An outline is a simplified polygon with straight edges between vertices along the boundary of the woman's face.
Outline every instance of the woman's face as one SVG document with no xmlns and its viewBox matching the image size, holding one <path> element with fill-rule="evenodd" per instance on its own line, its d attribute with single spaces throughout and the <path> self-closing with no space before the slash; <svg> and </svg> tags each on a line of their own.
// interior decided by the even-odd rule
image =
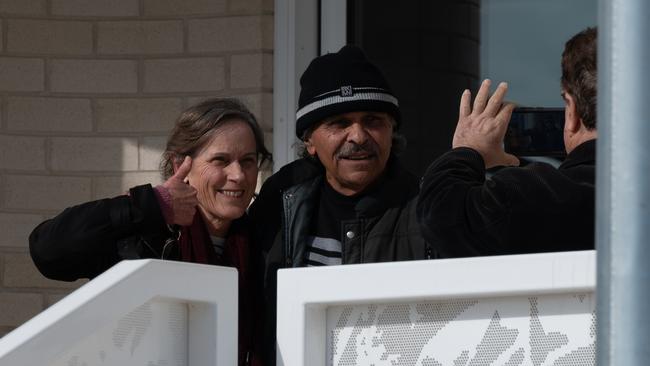
<svg viewBox="0 0 650 366">
<path fill-rule="evenodd" d="M 228 221 L 236 219 L 243 215 L 253 196 L 257 181 L 258 169 L 257 151 L 253 132 L 247 123 L 239 118 L 223 122 L 214 132 L 211 138 L 193 157 L 191 170 L 188 176 L 189 184 L 197 190 L 197 197 L 203 213 L 209 221 L 214 219 Z"/>
</svg>

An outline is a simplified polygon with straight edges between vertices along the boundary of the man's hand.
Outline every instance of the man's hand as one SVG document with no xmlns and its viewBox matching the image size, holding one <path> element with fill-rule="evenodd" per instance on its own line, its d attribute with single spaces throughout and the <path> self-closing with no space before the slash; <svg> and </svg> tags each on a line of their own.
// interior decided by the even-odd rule
<svg viewBox="0 0 650 366">
<path fill-rule="evenodd" d="M 172 199 L 173 223 L 182 226 L 188 226 L 192 223 L 196 210 L 196 206 L 198 205 L 197 192 L 193 187 L 186 183 L 186 178 L 191 169 L 192 163 L 192 159 L 187 155 L 183 162 L 172 177 L 162 184 L 168 191 Z"/>
<path fill-rule="evenodd" d="M 503 100 L 507 91 L 507 83 L 501 82 L 491 97 L 489 96 L 490 80 L 486 79 L 482 83 L 474 101 L 473 110 L 471 106 L 471 94 L 470 90 L 465 90 L 461 96 L 459 119 L 453 138 L 452 147 L 469 147 L 479 152 L 484 160 L 486 168 L 498 166 L 519 166 L 519 160 L 513 155 L 505 153 L 503 146 L 503 141 L 512 112 L 515 106 L 511 103 L 504 103 Z"/>
</svg>

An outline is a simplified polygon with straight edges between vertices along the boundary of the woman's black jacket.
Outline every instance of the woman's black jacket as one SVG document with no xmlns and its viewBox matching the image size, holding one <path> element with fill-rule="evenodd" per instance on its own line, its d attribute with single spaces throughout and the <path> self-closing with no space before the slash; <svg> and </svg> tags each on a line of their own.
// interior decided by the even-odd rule
<svg viewBox="0 0 650 366">
<path fill-rule="evenodd" d="M 177 246 L 172 253 L 163 253 L 164 242 L 173 235 L 165 223 L 153 189 L 150 184 L 131 188 L 130 194 L 108 199 L 103 199 L 82 204 L 68 208 L 54 218 L 45 221 L 35 228 L 29 237 L 30 252 L 35 265 L 44 276 L 55 280 L 72 281 L 81 278 L 93 278 L 123 259 L 156 258 L 168 258 L 173 259 L 178 257 Z"/>
</svg>

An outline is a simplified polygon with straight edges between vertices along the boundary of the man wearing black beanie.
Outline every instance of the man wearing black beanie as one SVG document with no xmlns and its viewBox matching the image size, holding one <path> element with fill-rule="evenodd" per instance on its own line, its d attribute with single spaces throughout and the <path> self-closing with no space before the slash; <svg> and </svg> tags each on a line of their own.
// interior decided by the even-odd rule
<svg viewBox="0 0 650 366">
<path fill-rule="evenodd" d="M 403 168 L 395 156 L 402 140 L 395 133 L 401 122 L 398 101 L 384 77 L 357 46 L 345 46 L 339 52 L 320 56 L 312 61 L 300 79 L 301 89 L 296 117 L 296 134 L 303 146 L 303 157 L 285 166 L 267 180 L 250 209 L 255 231 L 253 241 L 265 255 L 258 267 L 264 268 L 263 278 L 265 299 L 267 355 L 270 365 L 275 363 L 275 337 L 276 273 L 279 268 L 426 259 L 431 257 L 429 247 L 422 238 L 415 214 L 415 202 L 418 192 L 418 179 Z"/>
</svg>

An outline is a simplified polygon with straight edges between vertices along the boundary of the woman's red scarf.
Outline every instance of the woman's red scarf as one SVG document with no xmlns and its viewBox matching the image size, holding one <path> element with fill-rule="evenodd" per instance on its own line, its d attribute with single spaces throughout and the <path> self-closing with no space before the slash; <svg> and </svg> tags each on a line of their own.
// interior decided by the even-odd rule
<svg viewBox="0 0 650 366">
<path fill-rule="evenodd" d="M 245 225 L 241 225 L 237 220 L 232 223 L 226 239 L 222 259 L 217 255 L 212 245 L 208 231 L 200 215 L 196 214 L 191 226 L 182 228 L 179 240 L 181 260 L 187 262 L 219 265 L 233 267 L 238 270 L 239 296 L 239 365 L 261 366 L 262 364 L 256 352 L 252 352 L 253 346 L 253 326 L 257 323 L 252 317 L 256 312 L 252 309 L 260 304 L 254 298 L 262 294 L 255 294 L 252 290 L 252 281 L 249 269 L 250 256 L 249 249 L 249 240 Z"/>
</svg>

